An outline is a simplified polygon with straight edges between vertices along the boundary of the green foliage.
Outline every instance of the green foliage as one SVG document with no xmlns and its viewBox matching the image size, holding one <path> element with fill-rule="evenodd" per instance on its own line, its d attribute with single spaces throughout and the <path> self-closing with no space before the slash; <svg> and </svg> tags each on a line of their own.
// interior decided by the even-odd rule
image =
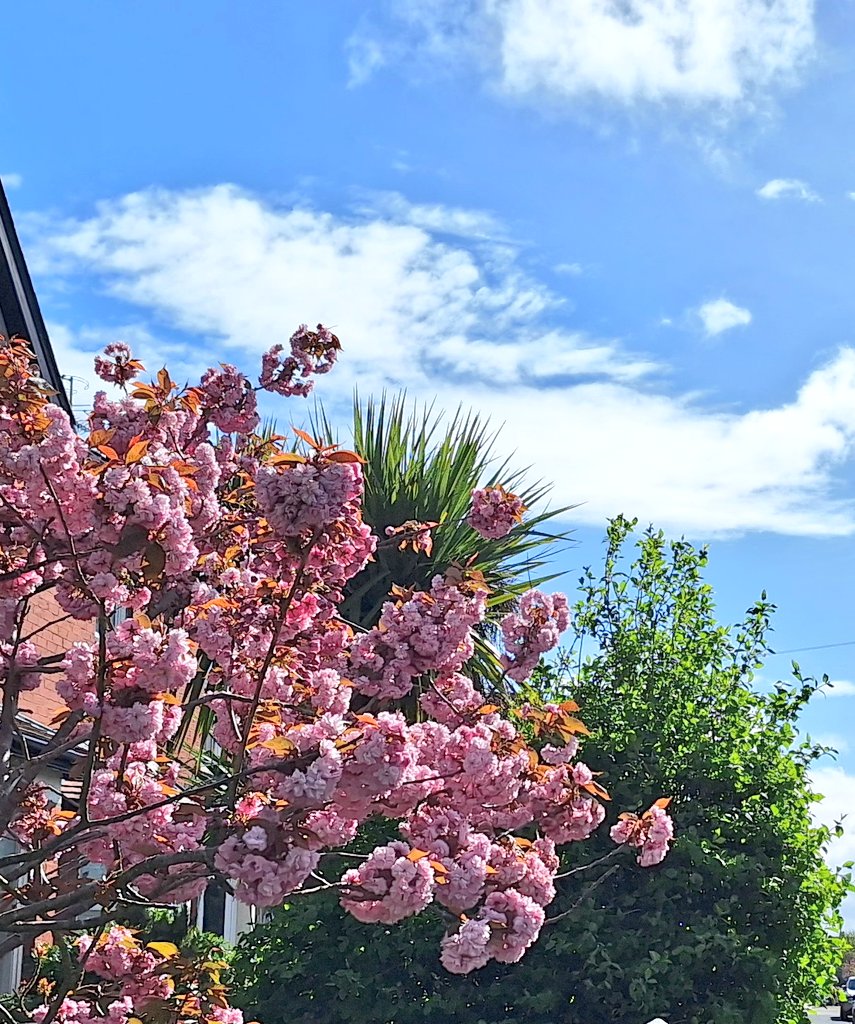
<svg viewBox="0 0 855 1024">
<path fill-rule="evenodd" d="M 296 902 L 240 942 L 234 967 L 239 1000 L 266 1024 L 445 1024 L 449 1021 L 486 1024 L 632 1024 L 658 1015 L 675 1024 L 795 1024 L 806 1020 L 802 1007 L 829 992 L 843 952 L 837 909 L 848 885 L 822 862 L 829 830 L 812 826 L 809 768 L 822 751 L 798 741 L 797 717 L 818 687 L 794 666 L 792 679 L 767 688 L 753 685 L 765 654 L 771 607 L 763 597 L 734 629 L 716 622 L 711 588 L 702 580 L 707 553 L 650 531 L 642 537 L 628 566 L 625 550 L 632 524 L 619 519 L 610 526 L 605 571 L 582 577 L 574 647 L 557 665 L 543 668 L 535 684 L 542 693 L 576 699 L 592 732 L 583 758 L 604 775 L 616 809 L 642 810 L 662 794 L 672 795 L 678 837 L 670 857 L 658 868 L 641 871 L 627 855 L 616 859 L 617 870 L 593 888 L 582 871 L 566 879 L 549 916 L 570 912 L 545 931 L 520 964 L 492 965 L 463 979 L 443 973 L 435 953 L 445 924 L 429 914 L 390 929 L 360 924 L 341 911 L 328 891 Z M 577 868 L 613 850 L 605 829 L 589 842 L 569 847 L 568 860 Z"/>
</svg>

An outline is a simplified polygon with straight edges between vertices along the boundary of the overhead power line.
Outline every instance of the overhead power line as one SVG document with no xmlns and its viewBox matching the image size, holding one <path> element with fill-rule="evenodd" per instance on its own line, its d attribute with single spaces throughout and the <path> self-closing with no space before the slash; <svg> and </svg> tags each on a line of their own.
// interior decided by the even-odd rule
<svg viewBox="0 0 855 1024">
<path fill-rule="evenodd" d="M 841 642 L 791 649 L 770 652 L 771 655 L 780 655 L 827 649 L 831 648 L 855 645 L 855 640 Z"/>
</svg>

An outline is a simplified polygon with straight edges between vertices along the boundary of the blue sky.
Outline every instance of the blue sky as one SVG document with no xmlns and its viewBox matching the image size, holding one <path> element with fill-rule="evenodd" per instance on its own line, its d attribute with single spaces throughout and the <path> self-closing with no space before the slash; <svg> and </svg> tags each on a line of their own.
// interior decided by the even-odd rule
<svg viewBox="0 0 855 1024">
<path fill-rule="evenodd" d="M 604 520 L 620 511 L 712 545 L 711 570 L 724 619 L 734 620 L 764 587 L 778 604 L 776 644 L 784 650 L 855 641 L 855 472 L 855 291 L 850 282 L 855 216 L 855 5 L 791 0 L 625 0 L 489 0 L 232 4 L 45 3 L 5 11 L 6 62 L 0 75 L 5 144 L 1 167 L 57 351 L 67 372 L 87 378 L 93 351 L 122 336 L 153 366 L 163 359 L 187 375 L 219 358 L 253 369 L 260 352 L 304 321 L 334 324 L 346 348 L 339 369 L 321 383 L 320 398 L 342 410 L 355 381 L 365 391 L 405 385 L 413 396 L 476 406 L 506 425 L 500 444 L 556 483 L 556 501 L 583 503 L 573 516 L 580 544 L 565 558 L 569 588 L 579 566 L 599 558 Z M 840 760 L 817 773 L 830 817 L 855 804 L 855 648 L 854 644 L 796 654 L 804 670 L 841 681 L 805 715 L 805 730 L 840 743 Z M 789 657 L 770 658 L 767 675 L 786 673 Z M 855 856 L 855 828 L 833 856 Z"/>
</svg>

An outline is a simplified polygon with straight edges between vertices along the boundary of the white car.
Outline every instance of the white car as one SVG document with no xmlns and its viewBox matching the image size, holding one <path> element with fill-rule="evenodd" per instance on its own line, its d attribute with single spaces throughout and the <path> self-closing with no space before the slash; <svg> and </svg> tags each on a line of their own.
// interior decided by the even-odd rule
<svg viewBox="0 0 855 1024">
<path fill-rule="evenodd" d="M 846 1002 L 840 1006 L 840 1020 L 853 1020 L 853 1008 L 855 1008 L 855 976 L 848 979 L 845 985 Z"/>
</svg>

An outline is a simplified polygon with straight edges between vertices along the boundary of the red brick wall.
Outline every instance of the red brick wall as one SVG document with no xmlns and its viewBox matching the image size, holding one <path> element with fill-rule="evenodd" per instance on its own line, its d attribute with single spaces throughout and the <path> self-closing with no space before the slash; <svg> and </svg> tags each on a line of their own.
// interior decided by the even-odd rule
<svg viewBox="0 0 855 1024">
<path fill-rule="evenodd" d="M 25 624 L 25 635 L 40 630 L 32 639 L 42 656 L 64 654 L 74 642 L 92 640 L 95 624 L 68 618 L 49 592 L 45 592 L 36 595 L 31 601 Z M 38 689 L 21 694 L 20 709 L 41 723 L 47 725 L 64 705 L 55 690 L 56 674 L 44 674 Z"/>
</svg>

